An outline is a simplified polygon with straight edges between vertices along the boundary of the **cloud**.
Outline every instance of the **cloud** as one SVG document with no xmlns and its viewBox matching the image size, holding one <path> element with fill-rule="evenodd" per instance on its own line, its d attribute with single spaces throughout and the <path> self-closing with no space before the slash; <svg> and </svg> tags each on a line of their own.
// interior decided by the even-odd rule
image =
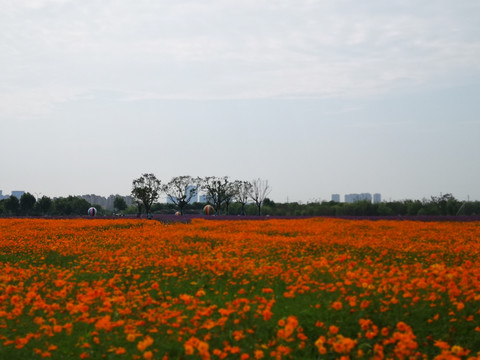
<svg viewBox="0 0 480 360">
<path fill-rule="evenodd" d="M 479 76 L 480 43 L 475 14 L 480 8 L 473 0 L 455 4 L 448 1 L 418 3 L 411 1 L 392 1 L 387 5 L 372 1 L 359 2 L 351 1 L 237 1 L 219 0 L 197 1 L 108 0 L 102 1 L 42 0 L 0 1 L 0 66 L 10 69 L 9 74 L 0 75 L 3 88 L 2 100 L 15 104 L 24 92 L 27 99 L 34 93 L 40 104 L 65 100 L 65 91 L 70 97 L 87 92 L 114 91 L 124 94 L 125 99 L 160 98 L 210 99 L 223 98 L 284 98 L 366 96 L 401 89 L 465 81 L 468 76 Z M 43 87 L 59 90 L 44 94 L 35 90 Z M 13 84 L 19 90 L 4 95 Z"/>
</svg>

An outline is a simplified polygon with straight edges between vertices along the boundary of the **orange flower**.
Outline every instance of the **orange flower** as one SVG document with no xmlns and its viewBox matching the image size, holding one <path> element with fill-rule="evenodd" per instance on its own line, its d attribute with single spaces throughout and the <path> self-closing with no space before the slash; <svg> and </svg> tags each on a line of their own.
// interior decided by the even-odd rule
<svg viewBox="0 0 480 360">
<path fill-rule="evenodd" d="M 347 337 L 342 337 L 344 336 L 339 335 L 333 343 L 333 347 L 334 351 L 340 354 L 349 354 L 353 349 L 356 346 L 357 342 L 356 340 L 353 340 Z"/>
<path fill-rule="evenodd" d="M 184 344 L 184 348 L 186 356 L 187 355 L 193 355 L 194 353 L 194 347 L 190 344 Z"/>
<path fill-rule="evenodd" d="M 261 350 L 255 350 L 254 352 L 254 356 L 256 360 L 260 360 L 260 359 L 264 358 L 264 352 Z"/>
<path fill-rule="evenodd" d="M 130 342 L 136 341 L 135 340 L 137 336 L 137 335 L 133 333 L 129 333 L 128 335 L 127 333 L 126 340 Z"/>
<path fill-rule="evenodd" d="M 409 326 L 403 322 L 401 321 L 399 322 L 398 322 L 396 326 L 399 331 L 404 332 L 409 331 L 411 330 Z"/>
<path fill-rule="evenodd" d="M 141 360 L 145 357 L 165 356 L 153 343 L 153 334 L 171 343 L 173 354 L 186 353 L 205 360 L 212 355 L 217 359 L 246 356 L 263 358 L 272 353 L 274 358 L 296 357 L 306 353 L 335 354 L 339 358 L 361 356 L 375 359 L 390 358 L 394 359 L 425 358 L 433 351 L 427 347 L 434 342 L 439 358 L 475 358 L 477 349 L 474 336 L 460 339 L 458 329 L 471 328 L 476 335 L 480 330 L 475 322 L 478 316 L 480 261 L 474 256 L 480 252 L 480 228 L 477 222 L 432 222 L 384 220 L 373 221 L 318 218 L 306 219 L 274 219 L 258 221 L 225 221 L 194 219 L 189 224 L 163 223 L 138 219 L 1 219 L 0 224 L 0 310 L 0 345 L 15 358 L 25 351 L 37 356 L 55 356 L 58 351 L 51 342 L 62 334 L 71 338 L 73 357 L 93 355 L 96 348 L 106 348 L 111 353 L 128 351 L 115 344 L 135 342 L 141 352 L 132 352 L 132 359 Z M 378 327 L 371 321 L 385 315 L 382 325 Z M 354 342 L 371 344 L 370 353 Z M 210 342 L 219 348 L 211 352 L 208 347 Z M 243 343 L 249 344 L 251 351 L 247 355 Z M 452 345 L 437 339 L 445 336 Z M 426 316 L 412 316 L 420 311 Z"/>
<path fill-rule="evenodd" d="M 326 339 L 325 336 L 320 336 L 315 342 L 315 346 L 316 346 L 319 353 L 323 355 L 324 354 L 326 354 L 327 350 L 325 346 L 323 345 L 326 343 Z"/>
<path fill-rule="evenodd" d="M 339 332 L 339 328 L 338 327 L 334 325 L 330 325 L 329 328 L 329 330 L 330 334 L 334 335 L 338 333 Z"/>
<path fill-rule="evenodd" d="M 343 306 L 342 302 L 338 301 L 336 301 L 330 306 L 335 310 L 340 310 L 344 307 Z"/>
<path fill-rule="evenodd" d="M 149 360 L 153 358 L 153 354 L 152 351 L 147 351 L 143 353 L 143 357 L 145 360 Z"/>
<path fill-rule="evenodd" d="M 138 342 L 137 347 L 139 351 L 144 352 L 146 348 L 152 345 L 154 341 L 148 334 L 144 339 Z"/>
</svg>

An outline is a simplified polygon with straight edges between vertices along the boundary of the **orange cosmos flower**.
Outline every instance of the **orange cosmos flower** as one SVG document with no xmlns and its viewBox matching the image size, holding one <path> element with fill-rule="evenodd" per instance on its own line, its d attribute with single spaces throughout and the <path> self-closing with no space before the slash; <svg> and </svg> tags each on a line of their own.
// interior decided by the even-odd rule
<svg viewBox="0 0 480 360">
<path fill-rule="evenodd" d="M 264 358 L 264 352 L 261 350 L 255 350 L 254 352 L 254 356 L 256 360 L 260 360 L 260 359 Z"/>
<path fill-rule="evenodd" d="M 329 330 L 330 334 L 334 335 L 338 333 L 339 332 L 339 328 L 338 327 L 334 325 L 330 325 L 329 328 Z"/>
<path fill-rule="evenodd" d="M 143 357 L 145 360 L 149 360 L 153 358 L 153 354 L 152 351 L 147 351 L 143 353 Z"/>
<path fill-rule="evenodd" d="M 343 307 L 343 306 L 342 302 L 338 301 L 336 301 L 332 303 L 331 308 L 332 308 L 337 311 L 342 309 Z"/>
<path fill-rule="evenodd" d="M 139 351 L 144 352 L 146 348 L 152 345 L 154 341 L 153 338 L 148 335 L 144 337 L 144 339 L 138 342 L 137 347 Z"/>
</svg>

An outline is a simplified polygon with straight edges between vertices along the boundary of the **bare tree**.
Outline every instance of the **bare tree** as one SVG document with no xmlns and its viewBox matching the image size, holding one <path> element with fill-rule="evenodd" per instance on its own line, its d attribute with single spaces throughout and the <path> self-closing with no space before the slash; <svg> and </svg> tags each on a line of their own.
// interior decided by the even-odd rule
<svg viewBox="0 0 480 360">
<path fill-rule="evenodd" d="M 255 203 L 257 207 L 258 211 L 258 215 L 261 215 L 261 209 L 264 201 L 268 195 L 271 191 L 271 189 L 268 183 L 268 180 L 263 180 L 259 178 L 258 179 L 252 180 L 251 184 L 252 186 L 250 190 L 249 196 Z"/>
<path fill-rule="evenodd" d="M 252 184 L 248 181 L 244 181 L 236 180 L 234 183 L 236 190 L 235 194 L 234 199 L 237 203 L 241 204 L 242 208 L 242 215 L 246 215 L 245 207 L 250 197 L 250 193 L 252 188 Z"/>
<path fill-rule="evenodd" d="M 158 198 L 161 191 L 161 181 L 156 178 L 154 174 L 145 173 L 139 178 L 133 180 L 132 185 L 132 190 L 131 194 L 138 206 L 140 213 L 142 204 L 145 209 L 145 213 L 150 214 L 150 210 L 153 204 Z"/>
<path fill-rule="evenodd" d="M 163 190 L 166 194 L 168 198 L 172 202 L 177 205 L 180 211 L 181 215 L 183 215 L 183 210 L 186 205 L 190 203 L 192 199 L 196 198 L 198 192 L 197 187 L 196 181 L 193 177 L 189 176 L 178 176 L 171 179 L 169 183 L 163 186 Z"/>
</svg>

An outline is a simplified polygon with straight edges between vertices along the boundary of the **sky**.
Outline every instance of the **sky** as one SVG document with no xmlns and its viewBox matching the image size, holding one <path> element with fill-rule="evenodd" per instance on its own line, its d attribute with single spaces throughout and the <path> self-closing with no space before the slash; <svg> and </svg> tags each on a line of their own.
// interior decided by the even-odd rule
<svg viewBox="0 0 480 360">
<path fill-rule="evenodd" d="M 273 201 L 329 201 L 332 193 L 381 193 L 383 200 L 421 199 L 448 193 L 461 200 L 480 200 L 480 2 L 476 0 L 363 0 L 134 0 L 0 0 L 0 188 L 7 196 L 13 189 L 49 196 L 130 194 L 133 179 L 144 173 L 153 173 L 164 183 L 176 176 L 229 176 L 231 180 L 268 179 Z"/>
</svg>

